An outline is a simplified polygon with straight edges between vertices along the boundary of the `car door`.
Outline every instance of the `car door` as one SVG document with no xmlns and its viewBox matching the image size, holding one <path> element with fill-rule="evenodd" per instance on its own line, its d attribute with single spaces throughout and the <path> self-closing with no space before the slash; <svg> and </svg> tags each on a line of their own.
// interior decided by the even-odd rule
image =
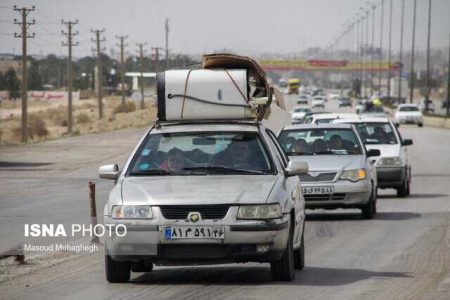
<svg viewBox="0 0 450 300">
<path fill-rule="evenodd" d="M 304 211 L 305 207 L 304 199 L 302 193 L 300 184 L 300 180 L 298 176 L 294 176 L 286 178 L 286 188 L 289 195 L 290 200 L 293 201 L 294 206 L 295 210 L 295 217 L 294 240 L 294 245 L 299 243 L 304 229 L 304 225 L 305 213 Z M 266 129 L 266 132 L 269 137 L 272 144 L 276 150 L 276 155 L 284 169 L 285 167 L 286 169 L 289 159 L 285 154 L 274 133 L 270 129 Z"/>
</svg>

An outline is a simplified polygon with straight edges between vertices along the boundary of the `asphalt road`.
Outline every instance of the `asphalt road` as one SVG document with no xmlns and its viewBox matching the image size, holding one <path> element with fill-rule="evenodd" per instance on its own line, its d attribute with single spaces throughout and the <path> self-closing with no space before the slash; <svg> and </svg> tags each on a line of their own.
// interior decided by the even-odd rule
<svg viewBox="0 0 450 300">
<path fill-rule="evenodd" d="M 381 190 L 378 202 L 378 215 L 372 220 L 361 220 L 359 210 L 307 211 L 306 237 L 306 268 L 296 273 L 295 281 L 288 283 L 271 281 L 268 264 L 241 264 L 193 267 L 156 267 L 153 272 L 133 274 L 131 282 L 124 284 L 108 284 L 105 280 L 102 252 L 80 255 L 49 267 L 44 266 L 28 273 L 0 283 L 0 299 L 60 299 L 121 299 L 140 298 L 163 299 L 450 299 L 450 154 L 450 130 L 402 126 L 400 130 L 405 138 L 412 138 L 415 144 L 408 149 L 413 168 L 412 195 L 405 199 L 395 198 L 395 190 Z M 121 131 L 99 135 L 76 137 L 27 146 L 0 149 L 0 236 L 2 248 L 23 240 L 23 224 L 27 222 L 52 223 L 89 223 L 89 208 L 87 200 L 87 182 L 94 179 L 98 184 L 98 207 L 100 212 L 112 182 L 96 180 L 96 170 L 99 165 L 112 162 L 122 164 L 145 130 Z M 335 103 L 328 103 L 326 110 L 335 110 Z"/>
</svg>

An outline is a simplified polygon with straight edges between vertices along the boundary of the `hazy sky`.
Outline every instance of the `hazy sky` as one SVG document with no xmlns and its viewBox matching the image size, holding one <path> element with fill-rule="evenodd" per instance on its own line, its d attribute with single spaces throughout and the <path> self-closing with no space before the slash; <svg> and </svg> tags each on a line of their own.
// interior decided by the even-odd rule
<svg viewBox="0 0 450 300">
<path fill-rule="evenodd" d="M 21 40 L 13 38 L 13 33 L 20 30 L 19 26 L 12 24 L 14 18 L 20 19 L 19 13 L 12 10 L 12 5 L 25 6 L 36 5 L 36 10 L 29 15 L 30 19 L 35 19 L 37 24 L 30 27 L 30 31 L 36 33 L 36 38 L 30 40 L 29 53 L 38 54 L 65 54 L 68 50 L 60 45 L 64 38 L 60 32 L 66 29 L 60 22 L 61 18 L 68 20 L 79 19 L 79 24 L 74 28 L 81 33 L 75 38 L 81 46 L 74 48 L 74 56 L 90 55 L 92 46 L 90 28 L 106 28 L 105 33 L 107 52 L 112 48 L 117 49 L 115 35 L 129 35 L 127 51 L 131 54 L 136 54 L 135 42 L 148 42 L 147 49 L 156 46 L 164 47 L 164 21 L 167 16 L 170 20 L 170 52 L 198 54 L 226 48 L 242 54 L 255 54 L 267 52 L 289 53 L 316 46 L 324 47 L 329 44 L 332 38 L 341 31 L 343 23 L 355 15 L 366 1 L 360 0 L 224 0 L 130 0 L 126 1 L 112 0 L 53 0 L 23 1 L 0 0 L 0 53 L 21 53 Z M 431 43 L 432 47 L 447 47 L 449 42 L 450 22 L 450 0 L 432 0 L 432 30 Z M 419 50 L 426 47 L 428 0 L 417 0 L 418 6 L 416 39 Z M 404 48 L 411 49 L 412 9 L 413 0 L 405 0 L 405 31 Z M 393 0 L 393 47 L 396 51 L 399 47 L 400 13 L 401 0 Z M 385 35 L 384 47 L 387 47 L 388 13 L 389 0 L 385 0 Z M 380 9 L 376 11 L 376 38 L 377 44 L 379 39 Z M 379 4 L 382 0 L 370 0 Z"/>
</svg>

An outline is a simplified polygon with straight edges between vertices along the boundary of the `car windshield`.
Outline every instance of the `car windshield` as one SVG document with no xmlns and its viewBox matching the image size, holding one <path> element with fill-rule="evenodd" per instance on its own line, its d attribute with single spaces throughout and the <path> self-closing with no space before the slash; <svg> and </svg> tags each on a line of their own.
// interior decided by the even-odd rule
<svg viewBox="0 0 450 300">
<path fill-rule="evenodd" d="M 279 137 L 279 141 L 286 153 L 291 156 L 304 155 L 360 155 L 362 152 L 360 144 L 353 130 L 349 129 L 335 129 L 329 128 L 325 129 L 317 128 L 313 128 L 309 129 L 300 129 L 286 130 L 282 131 Z"/>
<path fill-rule="evenodd" d="M 141 145 L 134 157 L 128 169 L 128 175 L 135 176 L 170 175 L 195 175 L 218 174 L 265 174 L 274 172 L 273 164 L 266 148 L 262 142 L 258 133 L 252 132 L 184 132 L 177 133 L 149 134 Z"/>
<path fill-rule="evenodd" d="M 378 123 L 374 122 L 359 122 L 354 124 L 364 144 L 397 144 L 398 142 L 397 138 L 392 127 L 390 123 L 386 122 L 382 122 Z"/>
<path fill-rule="evenodd" d="M 328 124 L 332 122 L 332 121 L 336 119 L 334 118 L 323 118 L 315 120 L 315 124 Z"/>
<path fill-rule="evenodd" d="M 418 107 L 412 106 L 406 106 L 402 107 L 399 107 L 399 111 L 404 112 L 415 112 L 419 111 Z"/>
<path fill-rule="evenodd" d="M 299 112 L 307 112 L 310 110 L 307 108 L 298 108 L 293 111 L 298 113 Z"/>
</svg>

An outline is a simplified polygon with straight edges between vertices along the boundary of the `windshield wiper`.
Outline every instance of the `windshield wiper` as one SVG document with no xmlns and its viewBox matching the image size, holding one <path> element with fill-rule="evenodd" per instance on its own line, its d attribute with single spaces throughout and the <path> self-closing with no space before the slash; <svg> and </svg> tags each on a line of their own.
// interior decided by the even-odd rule
<svg viewBox="0 0 450 300">
<path fill-rule="evenodd" d="M 219 166 L 205 166 L 201 167 L 188 167 L 183 169 L 183 170 L 204 171 L 208 172 L 227 173 L 237 173 L 256 174 L 267 174 L 267 172 L 259 171 L 255 170 L 241 169 L 227 167 Z"/>
<path fill-rule="evenodd" d="M 145 176 L 160 175 L 164 175 L 173 174 L 172 172 L 160 169 L 154 169 L 150 170 L 145 170 L 133 171 L 129 173 L 129 175 L 136 176 Z"/>
<path fill-rule="evenodd" d="M 313 152 L 314 155 L 323 155 L 332 154 L 336 154 L 332 151 L 320 151 L 318 152 Z"/>
</svg>

